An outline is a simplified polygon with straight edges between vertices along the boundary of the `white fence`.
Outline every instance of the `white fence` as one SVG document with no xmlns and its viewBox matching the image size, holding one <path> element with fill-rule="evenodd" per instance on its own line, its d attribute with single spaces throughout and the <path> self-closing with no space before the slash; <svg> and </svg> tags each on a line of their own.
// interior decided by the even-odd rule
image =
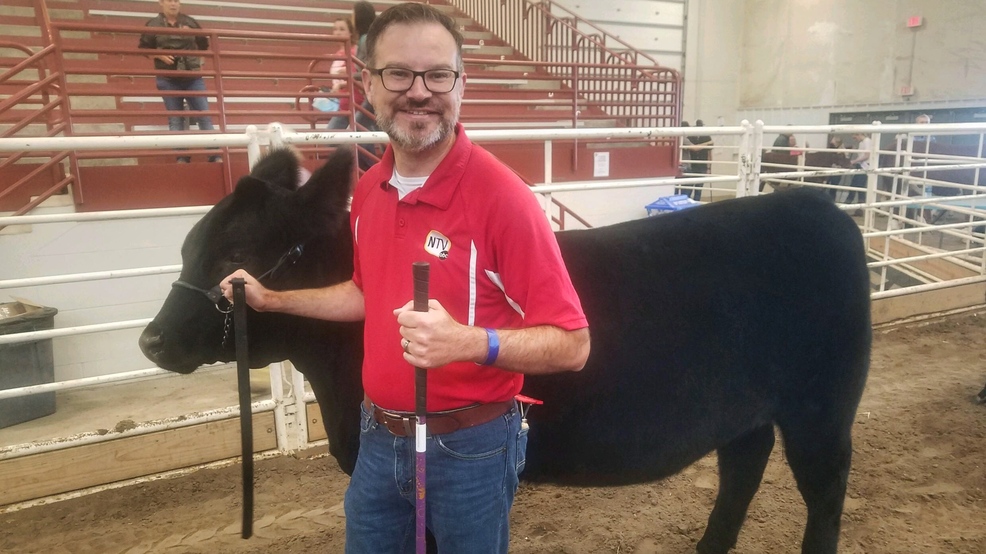
<svg viewBox="0 0 986 554">
<path fill-rule="evenodd" d="M 545 197 L 557 194 L 569 206 L 596 190 L 613 198 L 612 188 L 626 195 L 641 189 L 651 194 L 702 189 L 707 201 L 759 194 L 790 186 L 814 186 L 836 194 L 860 191 L 864 199 L 858 204 L 841 206 L 853 213 L 867 242 L 873 279 L 874 318 L 877 323 L 928 313 L 964 309 L 986 303 L 986 259 L 983 227 L 986 223 L 986 175 L 981 179 L 985 125 L 766 126 L 744 122 L 740 126 L 701 128 L 715 140 L 711 164 L 716 174 L 702 174 L 702 162 L 692 162 L 691 173 L 681 177 L 625 180 L 598 179 L 584 182 L 553 183 L 550 163 L 545 163 L 545 182 L 532 189 Z M 245 134 L 123 137 L 0 139 L 0 152 L 116 149 L 246 147 L 252 166 L 265 146 L 288 144 L 331 144 L 386 141 L 382 133 L 293 133 L 275 124 L 262 132 L 251 126 Z M 193 427 L 237 417 L 238 409 L 231 400 L 159 420 L 135 422 L 108 432 L 93 430 L 62 437 L 41 436 L 5 445 L 0 429 L 0 477 L 0 490 L 11 490 L 13 481 L 36 469 L 40 455 Z M 271 368 L 270 397 L 253 402 L 254 414 L 271 414 L 271 440 L 260 448 L 271 453 L 289 451 L 321 442 L 307 403 L 315 400 L 296 371 L 276 365 Z M 842 137 L 860 133 L 871 138 L 869 170 L 806 165 L 820 153 L 779 147 L 765 156 L 764 136 L 776 133 L 817 134 Z M 544 159 L 549 160 L 556 141 L 591 140 L 597 143 L 695 135 L 696 128 L 655 128 L 651 129 L 574 129 L 523 131 L 470 131 L 470 137 L 478 143 L 514 140 L 543 141 Z M 13 293 L 28 288 L 104 284 L 99 290 L 112 295 L 117 282 L 152 275 L 171 280 L 181 267 L 173 264 L 122 270 L 117 269 L 0 280 L 0 290 Z M 198 217 L 210 208 L 206 207 L 0 217 L 0 226 L 106 221 L 129 218 Z M 161 378 L 181 379 L 157 368 L 135 367 L 128 370 L 0 391 L 1 399 Z M 150 318 L 120 319 L 110 317 L 105 322 L 0 336 L 0 345 L 144 328 Z M 0 496 L 0 505 L 20 506 L 44 496 L 93 487 L 128 477 L 118 476 L 91 481 Z M 886 301 L 928 293 L 918 306 L 900 307 Z M 190 465 L 187 458 L 148 468 L 151 474 Z M 837 156 L 856 156 L 863 151 L 853 148 L 830 151 Z M 865 189 L 851 186 L 853 175 L 865 176 Z M 785 165 L 777 165 L 776 158 L 783 152 L 794 153 Z M 959 144 L 950 151 L 972 151 L 976 154 L 948 153 L 947 142 Z M 629 217 L 644 216 L 642 203 Z M 228 365 L 204 373 L 229 371 Z M 0 235 L 0 245 L 15 238 Z M 880 160 L 894 160 L 891 165 L 881 165 Z M 216 454 L 216 460 L 236 454 Z M 127 347 L 137 349 L 135 339 Z"/>
</svg>

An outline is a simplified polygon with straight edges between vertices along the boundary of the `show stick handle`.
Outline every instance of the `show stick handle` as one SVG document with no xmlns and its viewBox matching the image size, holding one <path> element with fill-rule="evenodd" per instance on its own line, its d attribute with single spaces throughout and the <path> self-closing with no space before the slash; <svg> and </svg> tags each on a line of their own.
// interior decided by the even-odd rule
<svg viewBox="0 0 986 554">
<path fill-rule="evenodd" d="M 420 312 L 427 312 L 428 308 L 430 266 L 428 262 L 414 262 L 412 266 L 413 278 L 413 310 Z M 416 368 L 415 383 L 416 415 L 423 416 L 427 411 L 426 401 L 427 389 L 427 371 L 422 368 Z"/>
</svg>

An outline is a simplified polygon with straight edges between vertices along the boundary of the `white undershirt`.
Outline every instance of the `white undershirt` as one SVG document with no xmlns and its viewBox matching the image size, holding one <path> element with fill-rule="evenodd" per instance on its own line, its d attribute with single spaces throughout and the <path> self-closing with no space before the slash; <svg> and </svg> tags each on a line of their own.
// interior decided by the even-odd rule
<svg viewBox="0 0 986 554">
<path fill-rule="evenodd" d="M 393 186 L 398 190 L 399 200 L 404 198 L 409 193 L 423 186 L 428 178 L 428 176 L 420 177 L 404 177 L 400 175 L 395 168 L 392 176 L 389 182 Z"/>
</svg>

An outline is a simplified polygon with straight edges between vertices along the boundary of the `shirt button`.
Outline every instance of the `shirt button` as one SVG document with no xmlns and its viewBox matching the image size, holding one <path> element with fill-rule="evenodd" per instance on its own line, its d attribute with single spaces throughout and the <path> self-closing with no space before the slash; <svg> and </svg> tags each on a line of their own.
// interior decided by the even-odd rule
<svg viewBox="0 0 986 554">
<path fill-rule="evenodd" d="M 405 221 L 402 217 L 402 219 L 399 219 L 399 225 L 400 227 L 404 227 L 405 225 Z"/>
</svg>

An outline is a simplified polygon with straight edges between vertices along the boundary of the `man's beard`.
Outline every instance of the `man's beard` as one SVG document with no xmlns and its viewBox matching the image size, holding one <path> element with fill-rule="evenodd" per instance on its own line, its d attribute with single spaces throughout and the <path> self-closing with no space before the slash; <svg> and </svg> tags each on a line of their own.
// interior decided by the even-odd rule
<svg viewBox="0 0 986 554">
<path fill-rule="evenodd" d="M 450 114 L 442 115 L 439 124 L 434 131 L 424 137 L 414 132 L 423 130 L 426 124 L 418 123 L 413 123 L 409 132 L 397 124 L 394 118 L 384 114 L 377 114 L 377 125 L 382 131 L 386 132 L 392 142 L 398 147 L 406 151 L 414 153 L 422 152 L 442 142 L 454 133 L 456 122 L 458 118 L 458 109 L 453 104 Z"/>
</svg>

